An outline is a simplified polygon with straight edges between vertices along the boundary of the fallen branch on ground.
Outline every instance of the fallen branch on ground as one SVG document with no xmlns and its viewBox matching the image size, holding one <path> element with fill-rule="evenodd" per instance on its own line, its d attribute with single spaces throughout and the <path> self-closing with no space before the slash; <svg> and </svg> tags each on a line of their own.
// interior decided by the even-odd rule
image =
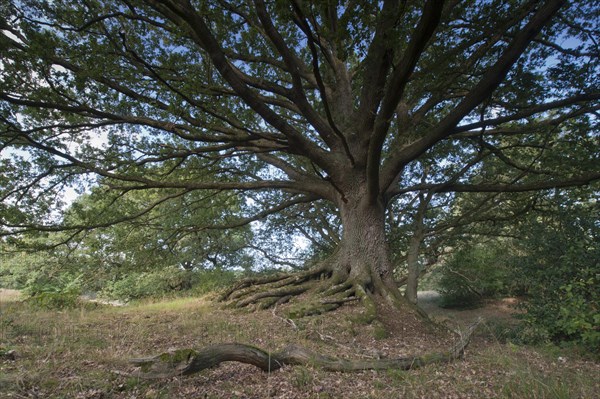
<svg viewBox="0 0 600 399">
<path fill-rule="evenodd" d="M 462 357 L 473 333 L 482 320 L 481 318 L 459 334 L 459 338 L 455 345 L 447 351 L 411 357 L 388 359 L 342 359 L 323 355 L 299 346 L 291 345 L 279 352 L 269 353 L 261 349 L 248 345 L 235 343 L 211 345 L 198 351 L 187 349 L 178 350 L 147 358 L 131 359 L 130 362 L 142 369 L 134 375 L 143 378 L 166 378 L 193 374 L 205 369 L 217 366 L 222 362 L 233 361 L 254 365 L 264 371 L 274 371 L 286 365 L 304 365 L 317 367 L 330 371 L 340 371 L 344 372 L 366 370 L 374 370 L 397 369 L 408 370 L 435 363 L 447 363 Z"/>
</svg>

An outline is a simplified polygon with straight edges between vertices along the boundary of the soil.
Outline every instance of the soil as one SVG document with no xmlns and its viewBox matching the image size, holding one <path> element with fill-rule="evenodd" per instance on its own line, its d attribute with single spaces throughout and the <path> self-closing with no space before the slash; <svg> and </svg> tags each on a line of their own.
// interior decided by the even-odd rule
<svg viewBox="0 0 600 399">
<path fill-rule="evenodd" d="M 0 288 L 0 303 L 18 300 L 21 296 L 21 291 L 17 290 Z"/>
<path fill-rule="evenodd" d="M 518 307 L 519 299 L 515 298 L 490 299 L 483 302 L 481 306 L 465 309 L 460 309 L 444 308 L 440 306 L 442 299 L 440 294 L 436 291 L 419 291 L 418 296 L 419 306 L 424 310 L 435 320 L 452 326 L 463 327 L 471 322 L 478 317 L 482 317 L 485 320 L 491 320 L 499 322 L 512 323 L 516 322 L 515 316 L 523 311 Z"/>
</svg>

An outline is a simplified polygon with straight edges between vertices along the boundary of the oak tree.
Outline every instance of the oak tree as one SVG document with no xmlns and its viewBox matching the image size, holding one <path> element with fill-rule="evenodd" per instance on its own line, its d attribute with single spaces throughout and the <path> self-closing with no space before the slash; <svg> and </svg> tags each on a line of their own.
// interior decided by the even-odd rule
<svg viewBox="0 0 600 399">
<path fill-rule="evenodd" d="M 195 193 L 231 192 L 253 196 L 244 217 L 216 219 L 215 227 L 235 227 L 311 203 L 329 203 L 341 225 L 341 237 L 331 256 L 301 273 L 244 281 L 224 295 L 240 306 L 258 303 L 269 306 L 310 290 L 316 304 L 308 312 L 333 308 L 349 300 L 382 298 L 399 306 L 405 302 L 397 287 L 389 248 L 386 212 L 413 195 L 427 206 L 433 196 L 461 193 L 516 193 L 588 184 L 600 179 L 598 156 L 599 62 L 599 8 L 593 0 L 500 1 L 450 0 L 404 1 L 125 0 L 45 1 L 22 0 L 3 4 L 1 15 L 0 121 L 1 125 L 3 226 L 5 234 L 85 228 L 122 221 L 90 219 L 86 226 L 71 226 L 53 212 L 59 199 L 55 194 L 80 181 L 111 188 L 115 206 L 131 192 L 151 189 L 164 193 L 161 202 Z"/>
</svg>

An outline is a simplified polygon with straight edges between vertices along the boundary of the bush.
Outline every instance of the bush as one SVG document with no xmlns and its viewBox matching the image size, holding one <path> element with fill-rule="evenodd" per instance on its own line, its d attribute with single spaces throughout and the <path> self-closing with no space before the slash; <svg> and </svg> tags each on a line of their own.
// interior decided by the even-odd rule
<svg viewBox="0 0 600 399">
<path fill-rule="evenodd" d="M 196 272 L 195 284 L 193 290 L 195 294 L 207 294 L 205 293 L 213 292 L 233 284 L 238 277 L 238 273 L 230 270 L 216 269 L 212 269 L 208 270 L 204 270 Z"/>
<path fill-rule="evenodd" d="M 26 301 L 36 307 L 47 309 L 64 309 L 76 307 L 79 303 L 79 291 L 42 291 L 28 298 Z"/>
<path fill-rule="evenodd" d="M 524 306 L 527 311 L 525 321 L 544 336 L 555 342 L 571 341 L 585 346 L 597 352 L 600 351 L 600 297 L 598 290 L 600 283 L 600 225 L 597 220 L 582 209 L 572 209 L 568 212 L 558 213 L 549 218 L 533 220 L 523 227 L 525 239 L 519 241 L 519 252 L 525 255 L 519 257 L 520 268 L 516 277 L 527 283 L 527 297 Z"/>
<path fill-rule="evenodd" d="M 148 272 L 130 272 L 122 278 L 106 284 L 100 294 L 106 298 L 125 300 L 134 300 L 146 298 L 159 297 L 186 292 L 198 295 L 217 290 L 233 282 L 236 277 L 236 272 L 218 269 L 209 270 L 189 271 L 174 266 Z"/>
<path fill-rule="evenodd" d="M 193 286 L 195 277 L 193 272 L 180 269 L 176 267 L 166 267 L 166 268 L 154 271 L 144 272 L 130 272 L 122 278 L 111 283 L 107 283 L 101 293 L 101 295 L 113 299 L 132 300 L 145 298 L 162 296 L 170 292 L 188 290 Z"/>
<path fill-rule="evenodd" d="M 461 249 L 452 255 L 439 271 L 438 289 L 442 295 L 441 306 L 446 307 L 468 307 L 477 306 L 483 299 L 507 295 L 516 289 L 510 282 L 511 270 L 507 255 L 507 243 L 497 242 L 493 243 L 483 244 Z"/>
<path fill-rule="evenodd" d="M 81 292 L 80 281 L 82 276 L 74 276 L 67 274 L 62 275 L 57 278 L 48 277 L 42 273 L 33 273 L 33 275 L 27 283 L 25 293 L 29 296 L 27 301 L 34 306 L 46 309 L 60 309 L 73 308 L 78 305 Z"/>
<path fill-rule="evenodd" d="M 59 252 L 37 252 L 33 253 L 15 252 L 0 255 L 0 287 L 20 289 L 24 289 L 32 305 L 47 308 L 65 308 L 75 306 L 82 291 L 98 294 L 109 299 L 132 300 L 183 293 L 202 294 L 219 289 L 234 282 L 238 273 L 225 269 L 186 270 L 177 266 L 163 267 L 148 264 L 144 270 L 128 264 L 116 265 L 100 262 L 96 259 L 81 257 L 70 258 Z"/>
<path fill-rule="evenodd" d="M 559 316 L 556 323 L 558 328 L 565 332 L 567 335 L 581 341 L 584 345 L 597 350 L 600 348 L 600 309 L 597 290 L 600 285 L 600 279 L 598 274 L 587 279 L 576 281 L 562 286 L 560 296 L 562 300 L 559 311 Z"/>
</svg>

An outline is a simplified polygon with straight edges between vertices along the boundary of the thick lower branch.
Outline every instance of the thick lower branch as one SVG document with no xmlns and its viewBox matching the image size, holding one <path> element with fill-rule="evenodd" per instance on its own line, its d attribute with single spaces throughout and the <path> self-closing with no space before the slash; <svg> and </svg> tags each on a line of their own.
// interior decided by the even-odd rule
<svg viewBox="0 0 600 399">
<path fill-rule="evenodd" d="M 388 359 L 343 359 L 327 356 L 302 347 L 292 345 L 279 352 L 271 353 L 249 345 L 234 343 L 213 345 L 197 351 L 189 349 L 179 350 L 152 357 L 129 360 L 135 365 L 142 368 L 136 375 L 143 378 L 166 378 L 177 376 L 193 374 L 205 369 L 217 366 L 222 362 L 233 361 L 254 365 L 264 371 L 274 371 L 286 365 L 301 365 L 318 367 L 328 371 L 338 371 L 345 372 L 365 370 L 374 370 L 397 369 L 408 370 L 435 363 L 448 363 L 461 357 L 474 331 L 483 320 L 479 319 L 464 331 L 460 335 L 455 345 L 446 351 L 412 357 Z"/>
</svg>

